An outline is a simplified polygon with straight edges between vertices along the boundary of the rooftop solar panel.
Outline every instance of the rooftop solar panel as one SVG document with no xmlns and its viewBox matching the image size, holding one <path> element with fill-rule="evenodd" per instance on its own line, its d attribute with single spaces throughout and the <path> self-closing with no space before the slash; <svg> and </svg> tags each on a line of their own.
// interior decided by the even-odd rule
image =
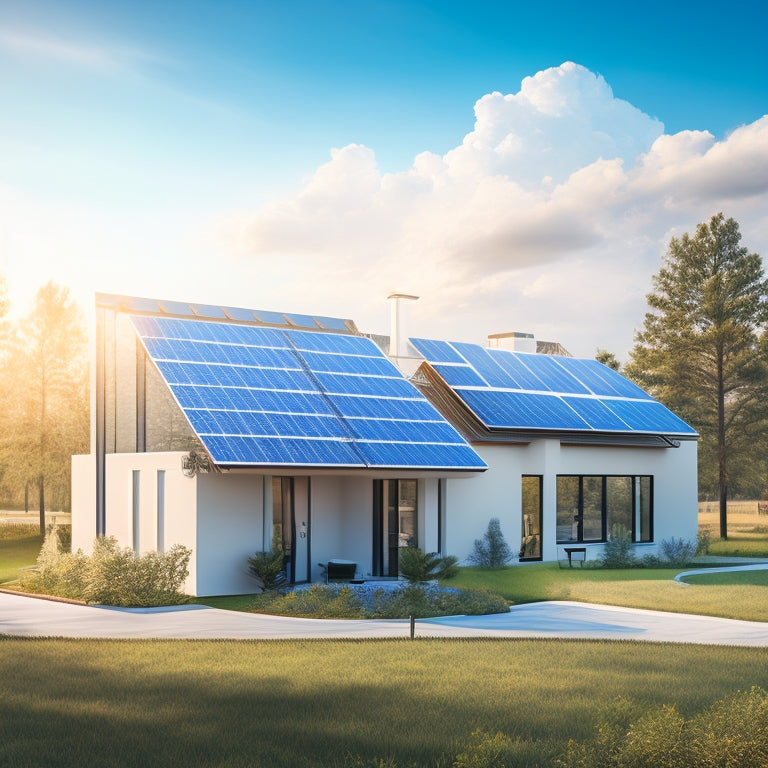
<svg viewBox="0 0 768 768">
<path fill-rule="evenodd" d="M 290 465 L 348 467 L 381 466 L 446 469 L 485 469 L 485 463 L 368 338 L 187 319 L 134 316 L 130 317 L 148 353 L 215 463 L 222 465 Z"/>
<path fill-rule="evenodd" d="M 436 341 L 418 338 L 409 340 L 434 370 L 487 429 L 536 431 L 589 432 L 616 434 L 647 434 L 697 437 L 697 432 L 634 384 L 615 371 L 593 360 L 485 348 L 466 343 Z"/>
</svg>

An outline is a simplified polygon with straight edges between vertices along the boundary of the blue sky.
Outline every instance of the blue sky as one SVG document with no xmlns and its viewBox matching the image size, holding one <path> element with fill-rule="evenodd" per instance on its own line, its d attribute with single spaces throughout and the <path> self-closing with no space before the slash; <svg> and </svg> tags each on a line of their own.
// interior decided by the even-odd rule
<svg viewBox="0 0 768 768">
<path fill-rule="evenodd" d="M 49 276 L 68 285 L 85 305 L 96 290 L 351 316 L 366 330 L 386 332 L 385 295 L 395 289 L 422 295 L 412 321 L 419 333 L 482 340 L 486 333 L 521 330 L 558 338 L 580 355 L 608 346 L 624 356 L 644 310 L 644 297 L 667 240 L 721 210 L 740 221 L 746 246 L 765 254 L 768 237 L 764 175 L 768 57 L 764 43 L 768 14 L 764 3 L 578 3 L 124 2 L 5 0 L 0 6 L 0 265 L 18 309 Z M 595 284 L 604 284 L 611 269 L 610 295 L 600 318 L 593 312 Z M 481 120 L 472 109 L 494 91 L 511 99 L 485 99 Z M 731 179 L 723 169 L 748 169 Z"/>
</svg>

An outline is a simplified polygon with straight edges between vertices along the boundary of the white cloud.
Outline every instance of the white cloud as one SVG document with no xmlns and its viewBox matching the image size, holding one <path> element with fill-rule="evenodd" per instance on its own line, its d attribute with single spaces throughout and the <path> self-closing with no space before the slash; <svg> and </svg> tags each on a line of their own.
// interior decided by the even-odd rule
<svg viewBox="0 0 768 768">
<path fill-rule="evenodd" d="M 421 294 L 422 299 L 412 307 L 412 328 L 420 334 L 482 341 L 487 333 L 518 330 L 557 340 L 577 354 L 590 355 L 600 346 L 625 356 L 645 312 L 645 298 L 670 234 L 688 231 L 720 210 L 739 221 L 746 246 L 768 255 L 768 116 L 742 127 L 718 142 L 710 133 L 689 131 L 665 136 L 661 123 L 615 97 L 603 78 L 571 62 L 524 79 L 518 94 L 488 93 L 476 103 L 474 130 L 442 157 L 426 151 L 416 157 L 410 170 L 381 175 L 372 149 L 355 144 L 333 151 L 330 161 L 315 172 L 297 195 L 271 204 L 240 221 L 240 250 L 261 274 L 273 276 L 272 306 L 353 316 L 365 330 L 387 331 L 384 297 L 393 289 Z"/>
</svg>

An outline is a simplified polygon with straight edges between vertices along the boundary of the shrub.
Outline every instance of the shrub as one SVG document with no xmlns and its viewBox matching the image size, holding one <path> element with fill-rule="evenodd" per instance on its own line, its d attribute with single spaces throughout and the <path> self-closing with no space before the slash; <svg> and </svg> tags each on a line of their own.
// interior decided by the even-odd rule
<svg viewBox="0 0 768 768">
<path fill-rule="evenodd" d="M 658 707 L 640 715 L 625 706 L 597 724 L 595 738 L 585 742 L 570 741 L 565 753 L 556 761 L 556 765 L 571 768 L 677 768 L 763 768 L 768 762 L 768 693 L 756 687 L 747 692 L 739 692 L 730 698 L 719 701 L 688 721 L 672 706 Z"/>
<path fill-rule="evenodd" d="M 425 553 L 416 547 L 408 547 L 399 549 L 398 560 L 400 574 L 410 583 L 422 583 L 436 580 L 445 580 L 453 577 L 458 573 L 457 558 L 453 556 L 442 557 L 436 553 Z"/>
<path fill-rule="evenodd" d="M 677 567 L 682 567 L 689 563 L 695 555 L 697 550 L 697 543 L 692 541 L 673 537 L 673 538 L 661 540 L 661 553 L 662 559 L 672 566 Z"/>
<path fill-rule="evenodd" d="M 413 585 L 391 590 L 378 589 L 371 594 L 345 585 L 314 585 L 307 589 L 297 589 L 288 593 L 266 592 L 255 596 L 253 606 L 255 612 L 318 618 L 358 618 L 362 619 L 383 618 L 389 619 L 414 617 L 423 618 L 450 615 L 481 615 L 506 612 L 510 609 L 507 599 L 484 590 L 466 590 L 444 589 L 431 586 Z"/>
<path fill-rule="evenodd" d="M 701 527 L 698 532 L 696 555 L 707 555 L 711 546 L 711 529 L 709 526 Z"/>
<path fill-rule="evenodd" d="M 284 554 L 281 546 L 274 545 L 272 551 L 258 551 L 252 557 L 248 558 L 248 569 L 256 581 L 258 591 L 269 591 L 276 588 L 286 581 L 286 577 L 283 571 L 284 561 Z"/>
<path fill-rule="evenodd" d="M 487 530 L 482 539 L 475 540 L 473 551 L 467 561 L 472 565 L 484 568 L 498 568 L 504 566 L 512 560 L 513 554 L 501 531 L 499 518 L 492 518 L 489 522 Z"/>
<path fill-rule="evenodd" d="M 0 540 L 9 540 L 32 537 L 39 535 L 39 524 L 35 523 L 15 522 L 11 523 L 3 521 L 0 525 Z"/>
<path fill-rule="evenodd" d="M 631 532 L 625 525 L 619 523 L 612 525 L 611 532 L 611 536 L 606 543 L 603 555 L 601 561 L 603 567 L 608 568 L 627 568 L 637 565 L 637 561 L 632 551 Z"/>
<path fill-rule="evenodd" d="M 75 553 L 62 552 L 57 530 L 53 528 L 45 538 L 35 570 L 21 573 L 20 581 L 22 588 L 35 592 L 84 600 L 85 602 L 128 607 L 146 607 L 179 604 L 187 601 L 187 597 L 179 591 L 187 573 L 192 550 L 177 544 L 164 554 L 151 552 L 139 557 L 129 548 L 120 549 L 114 536 L 95 540 L 92 555 L 88 556 L 79 551 Z"/>
<path fill-rule="evenodd" d="M 506 758 L 510 753 L 513 743 L 510 737 L 500 732 L 493 736 L 479 729 L 472 733 L 469 745 L 457 755 L 452 768 L 505 768 L 508 764 Z"/>
</svg>

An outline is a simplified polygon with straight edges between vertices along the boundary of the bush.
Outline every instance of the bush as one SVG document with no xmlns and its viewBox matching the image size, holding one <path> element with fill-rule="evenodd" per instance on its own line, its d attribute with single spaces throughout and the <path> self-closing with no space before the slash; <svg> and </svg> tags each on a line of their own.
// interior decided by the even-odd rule
<svg viewBox="0 0 768 768">
<path fill-rule="evenodd" d="M 688 721 L 672 706 L 664 706 L 639 714 L 621 703 L 611 715 L 597 724 L 595 738 L 586 742 L 570 741 L 565 754 L 556 761 L 556 765 L 572 768 L 678 768 L 764 768 L 768 763 L 768 693 L 756 687 L 747 692 L 739 692 L 730 698 L 719 701 Z"/>
<path fill-rule="evenodd" d="M 0 525 L 0 540 L 11 540 L 31 537 L 39 535 L 39 524 L 35 523 L 15 522 L 11 523 L 3 521 Z"/>
<path fill-rule="evenodd" d="M 192 550 L 177 544 L 164 554 L 152 552 L 137 557 L 131 548 L 121 549 L 114 537 L 98 539 L 94 542 L 93 554 L 88 556 L 79 551 L 75 553 L 63 552 L 57 531 L 54 527 L 46 537 L 34 570 L 21 573 L 20 582 L 22 588 L 32 592 L 48 594 L 82 600 L 86 602 L 125 607 L 144 607 L 183 604 L 188 598 L 179 591 L 188 573 L 188 565 Z"/>
<path fill-rule="evenodd" d="M 361 589 L 338 585 L 314 585 L 307 589 L 297 589 L 288 593 L 268 592 L 255 596 L 252 609 L 256 612 L 312 618 L 328 618 L 389 619 L 414 617 L 423 618 L 450 615 L 481 615 L 506 612 L 510 609 L 507 600 L 500 596 L 484 590 L 459 590 L 417 585 L 411 585 L 391 590 L 379 589 L 370 594 Z"/>
<path fill-rule="evenodd" d="M 511 751 L 513 743 L 510 737 L 500 732 L 493 736 L 478 729 L 472 733 L 470 744 L 458 755 L 453 763 L 452 768 L 505 768 L 508 764 L 506 758 Z"/>
<path fill-rule="evenodd" d="M 498 568 L 504 566 L 512 560 L 513 554 L 501 531 L 499 518 L 492 518 L 489 522 L 487 530 L 482 539 L 475 540 L 473 551 L 467 561 L 472 565 L 484 568 Z"/>
<path fill-rule="evenodd" d="M 711 533 L 711 529 L 708 525 L 703 527 L 698 530 L 696 555 L 707 555 L 710 549 L 712 536 Z"/>
<path fill-rule="evenodd" d="M 696 554 L 698 543 L 680 538 L 677 539 L 673 538 L 661 540 L 661 555 L 663 560 L 673 567 L 682 567 L 688 564 Z"/>
<path fill-rule="evenodd" d="M 443 580 L 452 578 L 458 573 L 457 558 L 453 556 L 442 557 L 436 553 L 425 553 L 416 547 L 408 547 L 399 549 L 398 560 L 400 574 L 410 583 L 422 583 L 436 580 Z"/>
<path fill-rule="evenodd" d="M 601 559 L 602 567 L 609 568 L 628 568 L 637 565 L 637 561 L 632 551 L 631 531 L 621 523 L 612 525 L 611 532 L 611 536 L 606 543 L 603 555 Z"/>
<path fill-rule="evenodd" d="M 278 587 L 286 581 L 286 577 L 283 571 L 284 563 L 284 554 L 281 546 L 274 544 L 272 551 L 258 551 L 252 557 L 248 558 L 248 569 L 256 581 L 258 591 L 269 591 Z"/>
</svg>

